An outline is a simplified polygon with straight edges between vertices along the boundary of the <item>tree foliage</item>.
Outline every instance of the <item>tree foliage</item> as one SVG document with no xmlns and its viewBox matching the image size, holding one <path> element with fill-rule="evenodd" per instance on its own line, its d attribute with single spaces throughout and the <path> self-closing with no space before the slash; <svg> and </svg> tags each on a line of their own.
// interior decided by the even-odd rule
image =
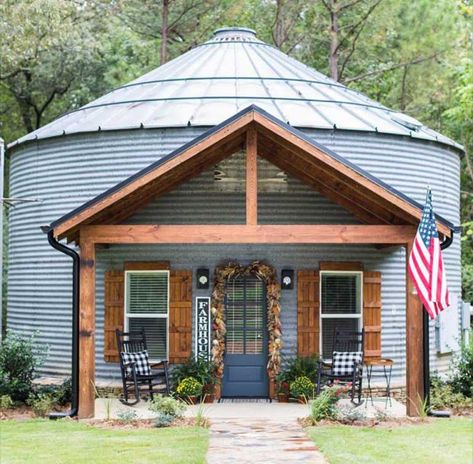
<svg viewBox="0 0 473 464">
<path fill-rule="evenodd" d="M 472 171 L 473 135 L 472 0 L 158 0 L 4 0 L 0 5 L 0 128 L 2 137 L 8 142 L 50 121 L 62 113 L 75 108 L 175 57 L 208 38 L 215 28 L 236 25 L 256 29 L 261 39 L 328 75 L 386 105 L 415 117 L 431 127 L 461 142 L 465 147 L 466 154 L 462 161 L 461 184 L 461 221 L 465 228 L 463 243 L 463 296 L 473 300 L 473 178 Z"/>
</svg>

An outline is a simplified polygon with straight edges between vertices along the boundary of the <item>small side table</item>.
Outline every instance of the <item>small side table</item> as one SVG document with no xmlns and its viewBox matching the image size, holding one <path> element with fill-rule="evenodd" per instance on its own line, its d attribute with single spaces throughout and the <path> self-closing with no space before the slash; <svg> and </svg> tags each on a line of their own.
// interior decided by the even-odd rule
<svg viewBox="0 0 473 464">
<path fill-rule="evenodd" d="M 368 392 L 368 396 L 371 401 L 371 404 L 374 404 L 371 383 L 372 376 L 373 372 L 373 368 L 383 368 L 383 372 L 386 385 L 386 402 L 385 407 L 386 409 L 389 401 L 389 406 L 392 406 L 391 393 L 390 387 L 392 372 L 392 368 L 394 361 L 390 359 L 381 358 L 379 359 L 375 359 L 365 360 L 364 363 L 367 368 Z"/>
</svg>

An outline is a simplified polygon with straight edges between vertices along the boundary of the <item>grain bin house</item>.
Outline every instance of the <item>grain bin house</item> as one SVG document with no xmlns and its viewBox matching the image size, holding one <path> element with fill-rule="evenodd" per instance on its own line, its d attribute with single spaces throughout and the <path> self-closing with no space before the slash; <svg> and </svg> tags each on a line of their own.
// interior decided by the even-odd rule
<svg viewBox="0 0 473 464">
<path fill-rule="evenodd" d="M 431 185 L 441 238 L 449 242 L 459 221 L 459 192 L 460 146 L 409 117 L 393 111 L 328 78 L 257 39 L 253 30 L 234 28 L 217 30 L 209 41 L 149 73 L 19 139 L 11 145 L 11 196 L 41 199 L 41 203 L 25 203 L 10 210 L 9 233 L 8 327 L 26 335 L 38 331 L 38 340 L 51 346 L 44 372 L 63 375 L 70 371 L 71 341 L 71 292 L 78 289 L 79 416 L 90 416 L 94 410 L 93 381 L 119 379 L 114 331 L 118 327 L 146 329 L 152 357 L 180 364 L 198 347 L 196 298 L 212 297 L 213 317 L 211 344 L 222 378 L 222 395 L 265 396 L 274 394 L 274 376 L 284 359 L 296 354 L 330 356 L 333 327 L 365 328 L 365 356 L 393 358 L 395 383 L 405 385 L 411 399 L 422 393 L 422 307 L 406 275 L 406 251 L 411 248 L 427 185 Z M 460 295 L 460 252 L 458 236 L 444 253 L 451 292 Z M 431 369 L 446 370 L 446 358 L 437 354 L 435 324 L 431 325 Z M 70 257 L 66 245 L 81 256 L 73 279 Z M 240 277 L 227 279 L 236 268 Z"/>
</svg>

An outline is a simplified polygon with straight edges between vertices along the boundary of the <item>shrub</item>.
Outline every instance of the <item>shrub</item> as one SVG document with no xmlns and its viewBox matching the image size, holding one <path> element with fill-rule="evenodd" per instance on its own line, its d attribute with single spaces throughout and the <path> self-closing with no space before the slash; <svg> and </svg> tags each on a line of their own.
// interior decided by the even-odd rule
<svg viewBox="0 0 473 464">
<path fill-rule="evenodd" d="M 179 384 L 176 390 L 179 395 L 183 397 L 194 396 L 201 396 L 202 392 L 203 385 L 193 377 L 187 377 L 182 380 Z"/>
<path fill-rule="evenodd" d="M 117 418 L 121 421 L 127 423 L 127 422 L 131 422 L 137 419 L 138 415 L 136 411 L 132 409 L 128 409 L 126 410 L 122 410 L 117 413 Z"/>
<path fill-rule="evenodd" d="M 171 425 L 175 419 L 175 416 L 174 416 L 167 414 L 159 414 L 155 421 L 155 426 L 159 428 L 163 427 L 167 427 Z"/>
<path fill-rule="evenodd" d="M 32 395 L 28 398 L 27 402 L 31 407 L 35 415 L 39 417 L 44 417 L 48 415 L 52 410 L 54 406 L 55 402 L 55 398 L 48 394 L 42 393 L 38 395 Z"/>
<path fill-rule="evenodd" d="M 182 417 L 183 414 L 187 406 L 181 401 L 177 400 L 173 398 L 160 395 L 156 395 L 153 400 L 150 404 L 149 409 L 154 412 L 158 413 L 160 415 L 166 415 L 171 416 L 174 418 Z"/>
<path fill-rule="evenodd" d="M 328 419 L 335 419 L 337 412 L 335 405 L 338 399 L 333 389 L 326 389 L 319 394 L 310 404 L 310 418 L 313 422 L 317 422 L 321 420 Z"/>
<path fill-rule="evenodd" d="M 69 377 L 64 380 L 61 385 L 56 388 L 55 397 L 56 395 L 56 400 L 59 405 L 64 405 L 71 402 L 72 400 L 72 379 Z"/>
<path fill-rule="evenodd" d="M 184 364 L 178 365 L 173 368 L 171 374 L 171 378 L 174 391 L 181 381 L 186 378 L 191 377 L 200 382 L 203 386 L 208 385 L 214 385 L 216 381 L 214 370 L 214 366 L 212 362 L 206 361 L 200 358 L 196 359 L 191 356 Z"/>
<path fill-rule="evenodd" d="M 299 396 L 309 397 L 313 396 L 314 384 L 308 377 L 304 376 L 300 376 L 295 379 L 290 385 L 290 390 L 291 394 L 295 397 L 301 397 Z"/>
<path fill-rule="evenodd" d="M 470 339 L 468 343 L 462 343 L 459 354 L 455 355 L 453 359 L 452 366 L 453 375 L 451 381 L 453 392 L 459 393 L 468 398 L 473 398 L 473 336 L 470 336 Z"/>
<path fill-rule="evenodd" d="M 33 341 L 33 337 L 27 338 L 23 338 L 16 334 L 8 332 L 0 347 L 0 395 L 9 395 L 15 401 L 26 401 L 33 391 L 33 381 L 36 369 L 41 365 L 45 357 L 46 349 L 35 349 Z"/>
<path fill-rule="evenodd" d="M 456 409 L 473 408 L 473 399 L 466 396 L 459 392 L 455 392 L 453 387 L 449 382 L 443 381 L 437 376 L 433 375 L 431 378 L 430 400 L 432 408 L 449 408 Z"/>
<path fill-rule="evenodd" d="M 279 383 L 287 383 L 289 384 L 299 377 L 304 376 L 310 379 L 316 379 L 319 359 L 319 355 L 315 355 L 308 357 L 301 357 L 297 356 L 293 358 L 286 362 L 284 368 L 280 374 L 279 374 L 277 379 Z"/>
<path fill-rule="evenodd" d="M 14 404 L 14 403 L 10 396 L 8 395 L 3 395 L 1 396 L 0 397 L 0 410 L 4 410 L 13 408 Z"/>
</svg>

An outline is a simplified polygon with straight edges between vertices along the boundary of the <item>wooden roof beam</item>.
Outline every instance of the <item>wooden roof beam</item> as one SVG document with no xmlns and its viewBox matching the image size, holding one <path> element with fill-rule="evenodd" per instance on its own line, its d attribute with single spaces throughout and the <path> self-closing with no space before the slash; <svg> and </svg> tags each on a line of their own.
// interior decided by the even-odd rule
<svg viewBox="0 0 473 464">
<path fill-rule="evenodd" d="M 291 162 L 287 153 L 279 156 L 275 156 L 276 150 L 267 146 L 265 148 L 259 147 L 259 154 L 270 162 L 289 174 L 301 180 L 330 200 L 347 210 L 363 223 L 372 224 L 391 224 L 392 214 L 369 207 L 362 202 L 358 202 L 351 196 L 342 190 L 329 186 L 327 182 L 322 181 L 323 177 L 322 175 L 309 174 L 309 170 L 305 170 L 297 169 Z"/>
<path fill-rule="evenodd" d="M 387 225 L 250 225 L 226 225 L 213 224 L 209 225 L 98 225 L 82 226 L 80 233 L 81 239 L 88 243 L 113 244 L 372 244 L 392 244 L 403 245 L 414 237 L 417 229 L 413 226 Z"/>
<path fill-rule="evenodd" d="M 321 162 L 329 169 L 340 174 L 345 176 L 357 185 L 358 189 L 364 192 L 368 191 L 373 198 L 378 204 L 382 200 L 390 209 L 396 208 L 395 214 L 411 223 L 416 223 L 421 219 L 422 211 L 418 208 L 407 201 L 391 192 L 384 187 L 379 185 L 357 171 L 346 165 L 334 157 L 318 148 L 308 141 L 289 131 L 274 121 L 265 117 L 261 114 L 255 112 L 255 120 L 258 126 L 258 131 L 263 134 L 269 137 L 286 148 L 306 155 L 305 158 L 309 159 L 309 155 Z M 451 231 L 449 227 L 437 220 L 437 226 L 440 233 L 450 237 Z"/>
</svg>

